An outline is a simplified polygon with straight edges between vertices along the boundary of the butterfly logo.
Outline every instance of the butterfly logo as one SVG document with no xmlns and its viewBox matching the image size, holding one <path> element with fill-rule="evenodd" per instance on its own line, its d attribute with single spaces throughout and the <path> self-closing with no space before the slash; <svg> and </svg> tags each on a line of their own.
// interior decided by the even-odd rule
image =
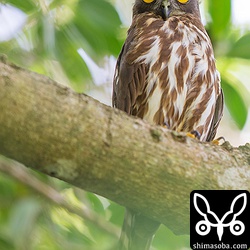
<svg viewBox="0 0 250 250">
<path fill-rule="evenodd" d="M 199 193 L 195 193 L 193 197 L 193 203 L 196 210 L 204 219 L 200 221 L 196 224 L 195 229 L 198 234 L 202 236 L 208 235 L 212 227 L 217 228 L 217 234 L 220 242 L 221 242 L 225 227 L 229 227 L 230 231 L 233 235 L 238 236 L 243 234 L 245 230 L 245 226 L 242 221 L 236 219 L 245 209 L 247 204 L 247 194 L 245 193 L 240 194 L 234 198 L 231 204 L 230 209 L 223 215 L 220 220 L 217 215 L 212 211 L 211 211 L 209 203 L 205 197 Z M 239 207 L 241 200 L 243 198 L 243 205 Z M 230 222 L 225 223 L 227 219 L 227 221 L 231 218 Z M 199 207 L 198 204 L 198 200 L 200 205 L 204 205 Z M 205 211 L 203 210 L 205 206 Z"/>
</svg>

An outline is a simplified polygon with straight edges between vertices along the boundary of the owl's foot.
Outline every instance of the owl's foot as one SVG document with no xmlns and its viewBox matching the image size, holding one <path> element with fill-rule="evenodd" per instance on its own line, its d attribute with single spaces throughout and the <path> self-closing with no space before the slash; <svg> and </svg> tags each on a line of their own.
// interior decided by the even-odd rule
<svg viewBox="0 0 250 250">
<path fill-rule="evenodd" d="M 221 141 L 226 142 L 225 138 L 223 136 L 219 137 L 211 142 L 215 145 L 220 145 L 220 143 Z"/>
<path fill-rule="evenodd" d="M 200 134 L 198 131 L 194 130 L 192 131 L 187 133 L 186 135 L 189 137 L 191 137 L 191 138 L 200 140 L 201 135 Z"/>
<path fill-rule="evenodd" d="M 170 129 L 170 127 L 168 123 L 166 122 L 164 122 L 163 125 L 164 128 Z"/>
</svg>

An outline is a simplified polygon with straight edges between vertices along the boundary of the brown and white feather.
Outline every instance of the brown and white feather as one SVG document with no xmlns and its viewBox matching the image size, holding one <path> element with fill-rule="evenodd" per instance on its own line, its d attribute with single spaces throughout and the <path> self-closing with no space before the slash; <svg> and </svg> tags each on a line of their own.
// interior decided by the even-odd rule
<svg viewBox="0 0 250 250">
<path fill-rule="evenodd" d="M 210 39 L 199 19 L 190 14 L 169 17 L 166 21 L 151 13 L 145 13 L 136 15 L 128 32 L 128 36 L 118 60 L 114 82 L 113 106 L 122 110 L 132 115 L 137 116 L 154 124 L 162 125 L 166 125 L 171 129 L 179 131 L 190 132 L 194 130 L 200 133 L 202 141 L 212 140 L 216 132 L 210 133 L 216 129 L 215 125 L 219 122 L 222 114 L 223 102 L 221 103 L 220 77 L 215 65 L 215 60 Z M 217 122 L 212 122 L 215 112 L 217 115 Z M 220 105 L 216 105 L 218 98 Z"/>
<path fill-rule="evenodd" d="M 188 132 L 197 131 L 201 141 L 211 141 L 215 136 L 223 111 L 223 95 L 220 85 L 220 75 L 216 68 L 212 44 L 200 20 L 198 0 L 189 0 L 185 6 L 176 0 L 170 0 L 170 13 L 167 17 L 163 11 L 163 0 L 155 0 L 149 3 L 141 0 L 136 0 L 133 11 L 133 20 L 128 35 L 118 59 L 113 84 L 113 106 L 130 114 L 146 120 L 151 123 L 167 127 L 172 130 Z M 155 232 L 160 224 L 130 209 L 126 209 L 126 214 L 120 240 L 120 250 L 148 250 Z"/>
</svg>

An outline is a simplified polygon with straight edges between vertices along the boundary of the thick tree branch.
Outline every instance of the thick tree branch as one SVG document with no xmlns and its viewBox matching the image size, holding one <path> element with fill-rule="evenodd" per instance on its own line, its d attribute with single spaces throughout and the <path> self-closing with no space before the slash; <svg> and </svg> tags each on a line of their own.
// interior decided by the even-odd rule
<svg viewBox="0 0 250 250">
<path fill-rule="evenodd" d="M 0 61 L 0 153 L 8 157 L 18 161 L 31 168 L 63 180 L 76 186 L 103 196 L 123 205 L 137 210 L 163 223 L 176 233 L 181 234 L 189 232 L 189 193 L 195 189 L 241 189 L 250 190 L 250 144 L 237 148 L 232 148 L 227 142 L 222 146 L 217 146 L 187 138 L 183 135 L 158 127 L 149 125 L 141 120 L 129 116 L 124 113 L 106 106 L 91 98 L 82 94 L 78 94 L 67 88 L 58 84 L 46 77 L 22 69 Z"/>
</svg>

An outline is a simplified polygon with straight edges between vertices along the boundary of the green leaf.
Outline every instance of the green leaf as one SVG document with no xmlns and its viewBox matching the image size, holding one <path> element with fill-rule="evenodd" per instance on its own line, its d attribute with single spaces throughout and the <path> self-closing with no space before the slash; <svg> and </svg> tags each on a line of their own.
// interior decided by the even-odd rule
<svg viewBox="0 0 250 250">
<path fill-rule="evenodd" d="M 212 36 L 216 38 L 221 37 L 226 33 L 229 27 L 231 19 L 231 0 L 222 0 L 224 1 L 216 0 L 209 0 L 209 12 L 211 16 L 212 20 L 212 23 L 210 24 L 211 32 Z"/>
<path fill-rule="evenodd" d="M 80 232 L 75 227 L 71 226 L 67 228 L 67 240 L 72 244 L 79 244 L 79 248 L 82 245 L 88 246 L 91 246 L 93 243 L 93 241 L 86 235 Z"/>
<path fill-rule="evenodd" d="M 98 196 L 94 195 L 96 194 L 88 193 L 87 191 L 86 196 L 87 197 L 89 202 L 90 202 L 91 206 L 92 209 L 99 214 L 105 215 L 104 214 L 104 208 L 102 203 Z"/>
<path fill-rule="evenodd" d="M 11 239 L 6 239 L 6 237 L 0 234 L 0 249 L 4 249 L 8 250 L 6 249 L 11 250 L 15 250 L 15 248 L 13 244 L 13 241 L 9 240 Z"/>
<path fill-rule="evenodd" d="M 37 7 L 35 3 L 35 1 L 29 0 L 22 1 L 18 0 L 7 0 L 6 3 L 10 4 L 25 12 L 27 14 L 32 12 L 37 9 Z"/>
<path fill-rule="evenodd" d="M 108 208 L 108 209 L 111 213 L 111 217 L 110 217 L 109 221 L 116 225 L 121 226 L 123 222 L 124 218 L 124 213 L 125 209 L 124 207 L 117 204 L 111 201 L 110 200 L 110 204 Z"/>
<path fill-rule="evenodd" d="M 228 54 L 229 57 L 236 57 L 246 59 L 250 59 L 250 51 L 249 47 L 250 43 L 250 33 L 247 34 L 243 36 L 237 41 L 233 45 L 231 49 Z"/>
<path fill-rule="evenodd" d="M 10 236 L 15 236 L 15 243 L 20 246 L 21 245 L 25 246 L 25 245 L 29 244 L 29 240 L 32 240 L 32 236 L 31 232 L 33 231 L 34 227 L 34 226 L 37 222 L 38 217 L 41 210 L 41 204 L 36 199 L 32 198 L 26 198 L 28 199 L 23 199 L 15 204 L 12 208 L 10 215 L 11 220 L 10 218 L 9 224 L 10 223 L 8 227 Z"/>
<path fill-rule="evenodd" d="M 71 26 L 65 26 L 64 29 L 60 30 L 56 32 L 56 44 L 55 51 L 56 59 L 59 61 L 68 77 L 72 81 L 71 83 L 76 91 L 81 92 L 83 88 L 83 84 L 90 75 L 85 63 L 78 53 L 77 51 L 80 46 L 76 36 L 74 36 L 74 32 L 76 32 L 74 27 L 70 25 Z"/>
<path fill-rule="evenodd" d="M 224 93 L 226 105 L 232 117 L 236 123 L 240 130 L 241 129 L 243 128 L 246 122 L 248 113 L 248 109 L 246 104 L 244 101 L 242 96 L 238 90 L 227 80 L 222 78 L 222 88 Z"/>
<path fill-rule="evenodd" d="M 113 6 L 108 2 L 104 0 L 93 0 L 89 1 L 85 0 L 80 0 L 76 10 L 75 11 L 75 16 L 74 23 L 82 35 L 95 52 L 95 56 L 99 57 L 108 54 L 112 54 L 117 55 L 120 51 L 122 43 L 118 36 L 118 32 L 121 26 L 121 22 L 118 14 Z"/>
<path fill-rule="evenodd" d="M 177 235 L 173 234 L 173 232 L 166 227 L 162 225 L 161 225 L 153 241 L 153 245 L 155 248 L 153 249 L 162 250 L 172 250 L 189 249 L 190 243 L 190 236 L 186 235 Z M 166 238 L 167 240 L 167 246 L 166 243 Z"/>
</svg>

